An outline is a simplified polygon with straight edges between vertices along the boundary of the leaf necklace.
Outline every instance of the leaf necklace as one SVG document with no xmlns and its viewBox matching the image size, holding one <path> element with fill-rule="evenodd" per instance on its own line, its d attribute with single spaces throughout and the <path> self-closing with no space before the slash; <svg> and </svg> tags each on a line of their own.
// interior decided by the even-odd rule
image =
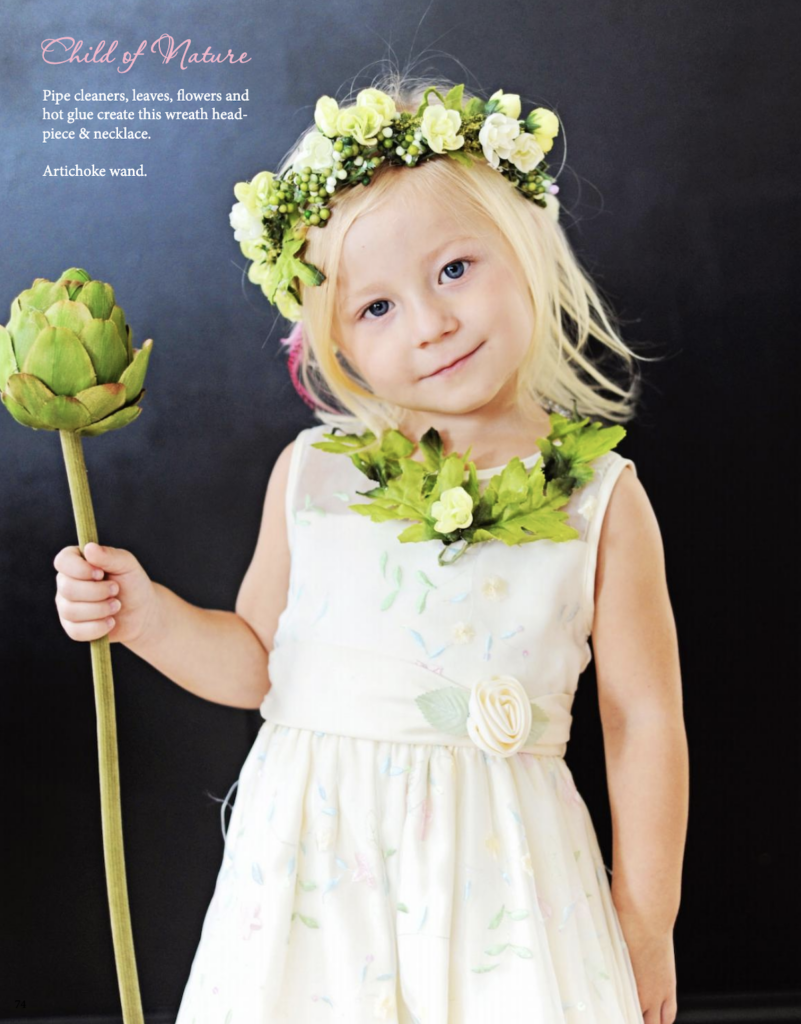
<svg viewBox="0 0 801 1024">
<path fill-rule="evenodd" d="M 570 419 L 556 412 L 549 413 L 551 433 L 537 441 L 542 456 L 529 471 L 515 455 L 499 473 L 492 476 L 484 492 L 480 494 L 476 466 L 469 458 L 472 445 L 463 456 L 454 452 L 443 458 L 442 438 L 433 426 L 418 441 L 424 457 L 422 462 L 409 457 L 418 445 L 397 429 L 388 429 L 378 438 L 371 430 L 357 435 L 334 431 L 322 435 L 328 439 L 311 445 L 324 451 L 348 455 L 355 466 L 378 486 L 359 494 L 373 500 L 368 504 L 349 505 L 351 509 L 376 521 L 411 520 L 412 524 L 397 536 L 400 543 L 439 540 L 444 546 L 437 559 L 441 565 L 453 564 L 471 545 L 497 539 L 510 546 L 546 539 L 559 542 L 577 538 L 579 533 L 565 522 L 569 515 L 559 510 L 575 492 L 594 478 L 593 460 L 616 447 L 627 433 L 621 425 L 606 427 L 600 422 L 579 417 L 575 403 Z"/>
</svg>

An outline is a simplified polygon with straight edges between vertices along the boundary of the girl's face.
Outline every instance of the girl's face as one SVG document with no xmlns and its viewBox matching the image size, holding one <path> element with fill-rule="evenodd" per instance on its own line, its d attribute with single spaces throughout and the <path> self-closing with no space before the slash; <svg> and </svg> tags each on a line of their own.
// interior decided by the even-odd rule
<svg viewBox="0 0 801 1024">
<path fill-rule="evenodd" d="M 533 308 L 519 264 L 509 244 L 489 221 L 459 209 L 440 198 L 432 199 L 417 192 L 407 195 L 408 177 L 401 175 L 393 191 L 392 200 L 356 220 L 344 238 L 334 330 L 340 350 L 378 396 L 410 410 L 455 415 L 475 413 L 481 416 L 509 408 L 513 398 L 516 374 L 531 342 L 534 326 Z"/>
</svg>

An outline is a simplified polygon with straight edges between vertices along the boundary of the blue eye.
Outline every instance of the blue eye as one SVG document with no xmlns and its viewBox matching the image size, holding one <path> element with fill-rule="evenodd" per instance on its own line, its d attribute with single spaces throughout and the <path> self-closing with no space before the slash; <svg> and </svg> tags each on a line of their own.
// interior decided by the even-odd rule
<svg viewBox="0 0 801 1024">
<path fill-rule="evenodd" d="M 383 317 L 381 316 L 367 318 L 365 314 L 377 306 L 386 305 L 389 300 L 377 300 L 368 305 L 358 318 L 359 320 L 368 319 L 379 319 Z M 475 261 L 471 258 L 465 258 L 449 262 L 442 270 L 445 271 L 452 267 L 469 264 Z M 451 280 L 460 280 L 464 275 L 464 270 L 458 276 L 449 278 Z"/>
</svg>

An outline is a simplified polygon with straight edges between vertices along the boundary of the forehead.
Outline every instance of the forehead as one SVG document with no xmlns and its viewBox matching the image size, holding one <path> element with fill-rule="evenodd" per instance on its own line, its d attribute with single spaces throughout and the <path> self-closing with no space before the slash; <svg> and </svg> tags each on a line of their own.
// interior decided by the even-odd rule
<svg viewBox="0 0 801 1024">
<path fill-rule="evenodd" d="M 350 301 L 364 289 L 394 273 L 401 274 L 421 267 L 422 263 L 433 258 L 451 242 L 491 244 L 496 235 L 487 219 L 476 216 L 457 200 L 433 196 L 428 191 L 405 188 L 399 185 L 378 206 L 359 216 L 349 228 L 344 238 L 339 269 L 339 285 L 343 301 Z"/>
</svg>

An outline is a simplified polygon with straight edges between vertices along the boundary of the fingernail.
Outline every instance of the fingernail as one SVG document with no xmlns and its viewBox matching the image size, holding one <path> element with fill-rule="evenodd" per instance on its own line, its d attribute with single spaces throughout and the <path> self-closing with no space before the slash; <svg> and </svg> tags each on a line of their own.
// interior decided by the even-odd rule
<svg viewBox="0 0 801 1024">
<path fill-rule="evenodd" d="M 94 569 L 92 575 L 95 580 L 99 580 L 103 578 L 104 574 L 100 569 Z"/>
</svg>

